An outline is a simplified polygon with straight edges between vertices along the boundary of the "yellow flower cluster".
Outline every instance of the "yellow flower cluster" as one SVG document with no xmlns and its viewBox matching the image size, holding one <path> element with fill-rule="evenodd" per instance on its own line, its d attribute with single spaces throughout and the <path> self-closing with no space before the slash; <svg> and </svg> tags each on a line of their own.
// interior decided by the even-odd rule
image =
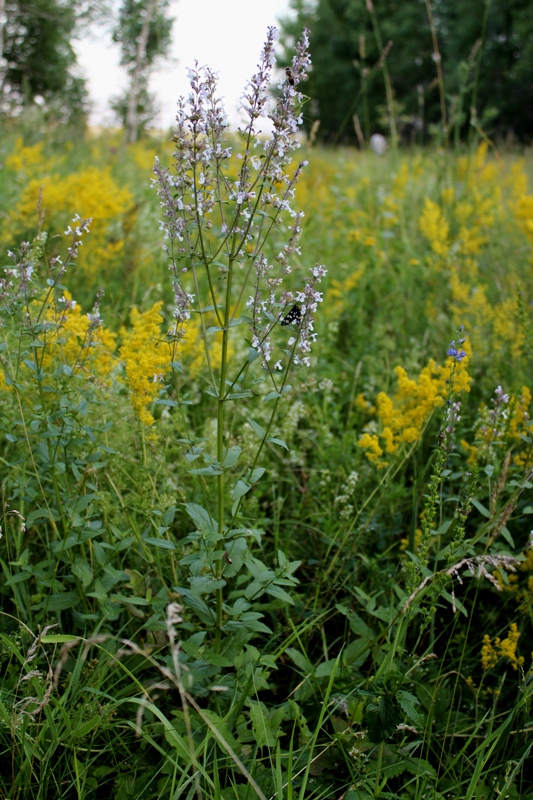
<svg viewBox="0 0 533 800">
<path fill-rule="evenodd" d="M 381 457 L 385 454 L 394 455 L 402 444 L 408 444 L 419 440 L 428 421 L 435 408 L 444 404 L 444 399 L 450 390 L 449 383 L 453 381 L 452 391 L 456 393 L 470 390 L 471 379 L 467 372 L 468 355 L 461 362 L 455 363 L 450 359 L 444 366 L 438 366 L 434 360 L 430 360 L 427 366 L 423 368 L 416 379 L 409 378 L 405 369 L 401 366 L 396 367 L 397 388 L 392 397 L 381 391 L 376 398 L 376 412 L 379 422 L 379 433 L 364 432 L 357 445 L 364 450 L 367 457 L 377 468 L 384 468 L 389 464 Z M 464 347 L 469 349 L 467 340 Z"/>
<path fill-rule="evenodd" d="M 45 224 L 51 235 L 62 232 L 69 223 L 75 211 L 85 218 L 93 218 L 90 236 L 85 237 L 79 256 L 78 262 L 87 277 L 96 278 L 104 269 L 108 271 L 116 263 L 124 247 L 123 228 L 125 215 L 132 202 L 132 195 L 128 189 L 118 187 L 108 171 L 91 166 L 65 177 L 51 176 L 30 180 L 23 190 L 18 204 L 8 213 L 2 226 L 0 244 L 10 245 L 25 235 L 28 229 L 35 229 L 37 222 L 37 209 L 40 197 L 41 206 L 45 213 Z"/>
<path fill-rule="evenodd" d="M 487 633 L 484 637 L 481 652 L 481 660 L 482 668 L 486 671 L 496 666 L 501 658 L 508 658 L 513 669 L 516 670 L 524 664 L 524 656 L 517 656 L 517 650 L 518 640 L 520 636 L 516 623 L 512 623 L 506 638 L 502 640 L 498 637 L 495 638 L 493 643 Z"/>
<path fill-rule="evenodd" d="M 419 222 L 419 228 L 429 242 L 434 253 L 440 256 L 452 257 L 479 254 L 488 241 L 487 230 L 493 226 L 497 209 L 501 205 L 502 191 L 501 186 L 495 182 L 498 173 L 496 165 L 491 162 L 487 163 L 487 145 L 484 141 L 471 159 L 463 157 L 458 160 L 458 171 L 459 179 L 463 184 L 463 190 L 459 198 L 454 186 L 445 187 L 440 194 L 446 210 L 437 203 L 427 198 Z"/>
<path fill-rule="evenodd" d="M 4 373 L 3 369 L 0 368 L 0 392 L 4 392 L 11 391 L 12 387 L 8 384 L 6 382 Z"/>
<path fill-rule="evenodd" d="M 430 243 L 432 250 L 438 255 L 446 255 L 449 248 L 449 226 L 442 209 L 439 205 L 428 198 L 426 198 L 423 211 L 419 221 L 420 230 Z"/>
<path fill-rule="evenodd" d="M 72 303 L 70 292 L 64 291 L 64 298 L 68 301 L 65 305 L 58 303 L 49 306 L 45 313 L 45 319 L 56 324 L 53 331 L 47 334 L 46 345 L 43 349 L 41 366 L 46 369 L 58 362 L 66 365 L 75 370 L 81 369 L 94 377 L 108 378 L 116 363 L 114 353 L 116 345 L 116 334 L 110 331 L 102 325 L 90 330 L 91 323 L 87 315 L 82 313 L 80 305 Z"/>
<path fill-rule="evenodd" d="M 157 398 L 161 380 L 169 365 L 169 359 L 166 347 L 161 341 L 161 327 L 162 317 L 161 313 L 162 302 L 156 302 L 152 308 L 141 314 L 135 307 L 131 313 L 130 320 L 132 325 L 131 329 L 122 331 L 123 338 L 119 354 L 125 365 L 126 373 L 126 380 L 130 393 L 130 399 L 134 410 L 141 423 L 149 426 L 154 423 L 154 418 L 146 407 Z"/>
<path fill-rule="evenodd" d="M 45 158 L 43 153 L 44 141 L 30 146 L 24 146 L 23 137 L 17 137 L 14 149 L 7 157 L 4 165 L 6 170 L 11 170 L 18 173 L 22 172 L 27 173 L 31 170 L 32 174 L 45 166 Z"/>
</svg>

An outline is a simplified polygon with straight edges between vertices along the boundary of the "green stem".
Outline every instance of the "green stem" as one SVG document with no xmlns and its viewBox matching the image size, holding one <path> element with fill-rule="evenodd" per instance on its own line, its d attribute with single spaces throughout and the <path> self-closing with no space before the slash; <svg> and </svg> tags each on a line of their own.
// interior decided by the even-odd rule
<svg viewBox="0 0 533 800">
<path fill-rule="evenodd" d="M 374 797 L 379 797 L 380 791 L 379 786 L 382 760 L 384 743 L 383 742 L 379 744 L 377 760 L 376 771 L 375 789 L 374 793 Z"/>
<path fill-rule="evenodd" d="M 217 404 L 217 460 L 222 467 L 224 458 L 224 413 L 225 391 L 227 368 L 228 346 L 230 329 L 229 325 L 231 314 L 231 292 L 234 260 L 232 256 L 229 261 L 224 312 L 224 324 L 222 338 L 222 347 L 219 390 Z M 217 478 L 217 501 L 218 532 L 221 537 L 224 533 L 224 505 L 225 475 L 223 469 Z M 222 620 L 222 611 L 223 599 L 222 588 L 216 590 L 216 619 L 215 652 L 219 653 L 220 649 Z M 222 562 L 219 561 L 217 567 L 217 580 L 222 577 Z"/>
</svg>

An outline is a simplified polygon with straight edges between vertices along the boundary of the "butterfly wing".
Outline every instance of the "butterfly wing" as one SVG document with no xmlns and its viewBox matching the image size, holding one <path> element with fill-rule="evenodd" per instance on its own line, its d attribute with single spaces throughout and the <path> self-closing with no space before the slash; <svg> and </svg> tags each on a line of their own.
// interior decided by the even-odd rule
<svg viewBox="0 0 533 800">
<path fill-rule="evenodd" d="M 301 321 L 302 317 L 302 313 L 300 308 L 298 305 L 294 305 L 287 314 L 281 321 L 281 326 L 286 326 L 292 324 L 299 325 Z"/>
</svg>

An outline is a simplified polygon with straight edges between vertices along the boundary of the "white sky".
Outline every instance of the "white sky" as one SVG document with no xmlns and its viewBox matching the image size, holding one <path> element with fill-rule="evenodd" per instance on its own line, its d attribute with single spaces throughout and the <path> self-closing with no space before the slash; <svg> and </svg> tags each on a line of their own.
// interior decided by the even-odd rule
<svg viewBox="0 0 533 800">
<path fill-rule="evenodd" d="M 158 72 L 153 74 L 150 87 L 156 94 L 160 107 L 160 113 L 154 123 L 156 127 L 167 128 L 173 124 L 178 96 L 188 94 L 189 86 L 186 75 L 186 68 L 193 65 L 195 58 L 202 65 L 206 64 L 219 73 L 219 92 L 224 98 L 224 103 L 230 122 L 234 124 L 238 118 L 237 109 L 246 81 L 254 73 L 269 24 L 278 26 L 278 18 L 289 14 L 288 0 L 172 0 L 171 13 L 175 18 L 170 58 Z M 119 48 L 112 41 L 109 33 L 99 28 L 76 44 L 79 64 L 88 84 L 93 110 L 91 116 L 91 124 L 113 124 L 113 115 L 108 106 L 109 98 L 128 86 L 125 71 L 119 64 Z"/>
</svg>

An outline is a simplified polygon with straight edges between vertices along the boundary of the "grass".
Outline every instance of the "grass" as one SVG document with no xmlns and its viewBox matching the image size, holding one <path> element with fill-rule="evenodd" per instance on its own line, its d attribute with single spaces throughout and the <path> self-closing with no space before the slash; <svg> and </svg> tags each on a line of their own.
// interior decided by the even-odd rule
<svg viewBox="0 0 533 800">
<path fill-rule="evenodd" d="M 24 306 L 2 301 L 2 514 L 0 615 L 0 796 L 8 798 L 299 798 L 533 798 L 530 768 L 533 556 L 530 545 L 531 503 L 532 220 L 531 153 L 501 153 L 478 142 L 470 152 L 393 151 L 384 158 L 348 150 L 303 149 L 310 162 L 299 183 L 295 204 L 306 212 L 294 276 L 320 262 L 328 267 L 310 370 L 296 370 L 272 427 L 269 376 L 255 360 L 242 380 L 242 395 L 228 408 L 222 454 L 227 461 L 225 508 L 231 510 L 239 480 L 246 491 L 228 526 L 241 532 L 221 544 L 209 526 L 220 499 L 209 474 L 218 439 L 202 334 L 194 318 L 178 347 L 165 339 L 174 300 L 159 229 L 158 197 L 149 187 L 154 153 L 170 161 L 169 143 L 148 140 L 126 148 L 111 134 L 57 149 L 52 140 L 18 140 L 16 128 L 2 143 L 0 237 L 4 250 L 35 239 L 40 211 L 49 240 L 31 245 L 40 288 Z M 64 247 L 62 233 L 75 212 L 86 216 L 85 203 L 97 216 L 77 262 L 47 296 L 47 261 Z M 106 289 L 100 308 L 105 325 L 92 333 L 74 309 L 57 318 L 59 297 L 67 290 L 89 312 L 100 284 Z M 227 344 L 230 367 L 249 352 L 237 334 Z M 466 357 L 454 362 L 447 355 L 450 341 L 463 339 Z M 267 253 L 274 258 L 284 240 L 281 224 Z M 212 369 L 218 377 L 222 356 L 212 340 Z M 289 333 L 280 327 L 275 342 L 281 349 Z M 252 478 L 245 468 L 260 465 L 265 472 Z M 135 362 L 146 370 L 135 385 Z"/>
</svg>

